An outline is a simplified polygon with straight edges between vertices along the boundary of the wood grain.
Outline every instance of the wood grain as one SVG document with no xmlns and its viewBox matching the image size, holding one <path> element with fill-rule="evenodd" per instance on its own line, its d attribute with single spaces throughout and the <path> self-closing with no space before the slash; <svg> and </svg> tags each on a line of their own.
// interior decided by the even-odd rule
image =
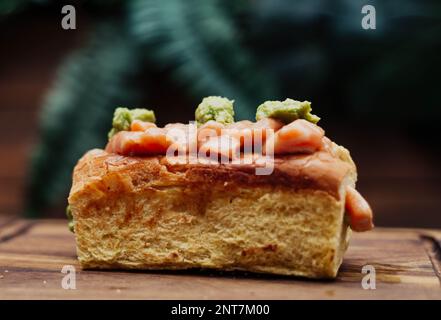
<svg viewBox="0 0 441 320">
<path fill-rule="evenodd" d="M 181 272 L 156 272 L 92 271 L 82 270 L 76 260 L 74 236 L 67 229 L 65 220 L 44 220 L 34 221 L 18 219 L 14 220 L 3 218 L 0 222 L 0 299 L 441 299 L 441 286 L 440 269 L 441 263 L 440 248 L 441 231 L 414 229 L 387 229 L 379 228 L 372 232 L 355 234 L 336 281 L 315 281 L 295 278 L 239 273 L 225 273 L 201 271 Z M 63 290 L 60 282 L 65 275 L 60 271 L 64 265 L 74 265 L 77 271 L 77 290 Z M 362 266 L 368 264 L 376 268 L 376 290 L 364 290 L 361 286 L 361 280 L 365 275 L 361 273 Z"/>
</svg>

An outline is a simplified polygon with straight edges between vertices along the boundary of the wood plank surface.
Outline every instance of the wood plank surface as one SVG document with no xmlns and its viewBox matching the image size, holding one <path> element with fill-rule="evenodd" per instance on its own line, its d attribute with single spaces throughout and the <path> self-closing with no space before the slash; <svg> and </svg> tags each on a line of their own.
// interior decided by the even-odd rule
<svg viewBox="0 0 441 320">
<path fill-rule="evenodd" d="M 354 234 L 349 248 L 337 279 L 333 281 L 321 281 L 243 273 L 224 273 L 208 271 L 162 272 L 92 271 L 81 269 L 76 259 L 74 235 L 67 230 L 66 222 L 61 220 L 41 220 L 37 221 L 3 218 L 0 222 L 0 299 L 441 299 L 441 230 L 407 229 L 391 229 L 377 228 L 373 232 Z M 362 267 L 368 264 L 374 266 L 376 273 L 376 290 L 364 290 L 361 285 L 361 280 L 366 275 L 361 273 Z M 61 281 L 65 275 L 61 271 L 64 265 L 73 265 L 76 269 L 76 290 L 66 290 L 62 288 Z"/>
</svg>

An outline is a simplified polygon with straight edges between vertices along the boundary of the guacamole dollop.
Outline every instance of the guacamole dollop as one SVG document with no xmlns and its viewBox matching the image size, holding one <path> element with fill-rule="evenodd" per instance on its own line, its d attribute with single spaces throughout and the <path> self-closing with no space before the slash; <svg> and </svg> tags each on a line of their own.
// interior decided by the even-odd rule
<svg viewBox="0 0 441 320">
<path fill-rule="evenodd" d="M 73 217 L 69 204 L 66 208 L 66 215 L 68 219 L 68 227 L 71 232 L 74 233 L 74 226 Z"/>
<path fill-rule="evenodd" d="M 204 98 L 197 108 L 195 112 L 195 118 L 198 123 L 202 124 L 212 120 L 225 124 L 234 123 L 234 110 L 233 108 L 234 100 L 230 100 L 226 98 L 217 96 L 210 96 Z"/>
<path fill-rule="evenodd" d="M 115 109 L 115 110 L 112 122 L 112 128 L 108 135 L 109 139 L 115 134 L 120 131 L 126 131 L 130 130 L 130 126 L 133 120 L 139 120 L 149 122 L 155 122 L 156 120 L 154 112 L 151 110 L 141 108 L 129 109 L 124 107 L 120 107 Z"/>
<path fill-rule="evenodd" d="M 311 113 L 312 110 L 310 101 L 305 101 L 301 102 L 289 98 L 283 101 L 267 101 L 260 105 L 257 109 L 256 116 L 256 120 L 259 120 L 263 118 L 273 118 L 281 121 L 285 123 L 289 123 L 295 120 L 300 119 L 304 119 L 313 123 L 317 123 L 320 119 L 319 117 Z"/>
</svg>

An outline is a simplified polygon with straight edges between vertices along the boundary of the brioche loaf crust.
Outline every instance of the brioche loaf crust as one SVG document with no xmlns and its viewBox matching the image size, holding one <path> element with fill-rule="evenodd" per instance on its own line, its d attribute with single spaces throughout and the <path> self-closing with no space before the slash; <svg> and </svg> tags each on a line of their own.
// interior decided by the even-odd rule
<svg viewBox="0 0 441 320">
<path fill-rule="evenodd" d="M 268 176 L 255 175 L 255 165 L 211 164 L 205 165 L 199 164 L 173 165 L 163 156 L 147 157 L 125 157 L 95 149 L 85 154 L 75 167 L 69 201 L 74 218 L 78 257 L 84 268 L 174 269 L 207 268 L 227 270 L 242 270 L 319 278 L 336 276 L 349 240 L 349 231 L 344 219 L 345 186 L 355 184 L 356 169 L 346 149 L 332 144 L 328 150 L 308 155 L 293 155 L 276 158 L 274 172 Z"/>
</svg>

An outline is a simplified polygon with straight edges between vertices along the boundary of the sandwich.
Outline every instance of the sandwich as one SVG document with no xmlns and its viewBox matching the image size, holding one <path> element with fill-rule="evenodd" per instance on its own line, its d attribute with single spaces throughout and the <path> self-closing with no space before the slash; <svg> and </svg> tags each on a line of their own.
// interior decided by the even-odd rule
<svg viewBox="0 0 441 320">
<path fill-rule="evenodd" d="M 119 108 L 115 112 L 106 148 L 90 150 L 79 160 L 73 171 L 73 181 L 68 200 L 68 211 L 71 229 L 75 232 L 78 260 L 84 269 L 130 269 L 153 270 L 211 269 L 228 271 L 233 270 L 315 278 L 335 278 L 348 245 L 351 231 L 362 232 L 373 228 L 371 207 L 355 188 L 357 176 L 356 167 L 347 149 L 331 141 L 317 124 L 320 118 L 312 114 L 310 102 L 287 99 L 283 101 L 266 101 L 257 108 L 256 121 L 234 121 L 234 101 L 221 97 L 206 97 L 197 108 L 194 121 L 187 123 L 175 123 L 159 127 L 155 124 L 155 116 L 152 110 Z"/>
</svg>

